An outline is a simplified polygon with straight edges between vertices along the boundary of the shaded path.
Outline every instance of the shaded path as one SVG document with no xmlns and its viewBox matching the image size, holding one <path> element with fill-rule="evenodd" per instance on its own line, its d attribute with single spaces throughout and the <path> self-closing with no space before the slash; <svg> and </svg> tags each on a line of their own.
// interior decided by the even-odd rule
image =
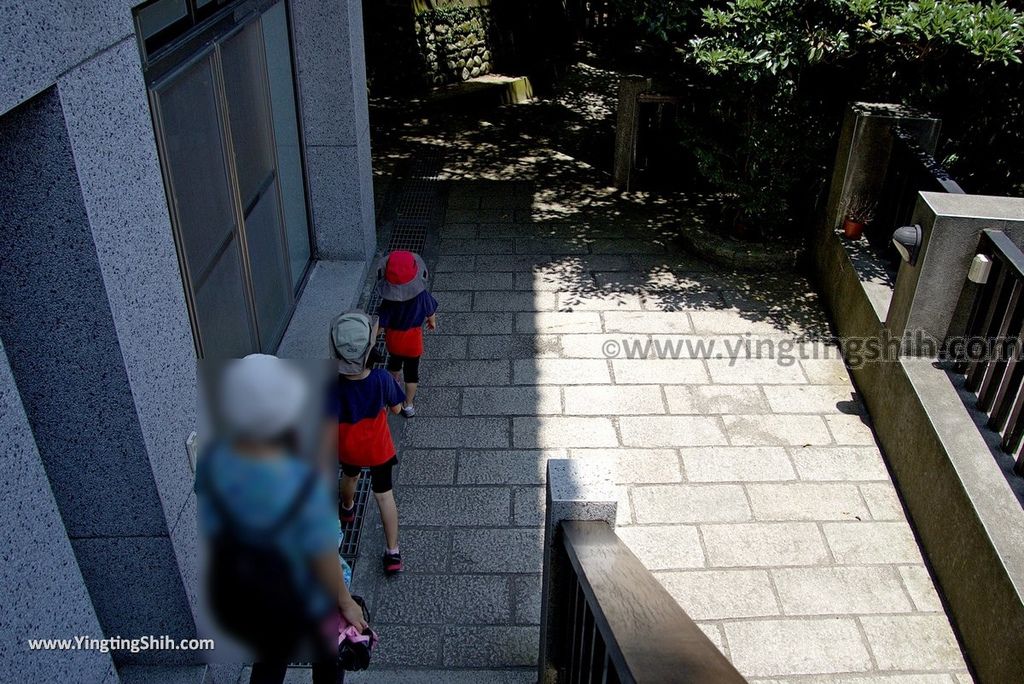
<svg viewBox="0 0 1024 684">
<path fill-rule="evenodd" d="M 439 176 L 450 181 L 446 221 L 428 257 L 441 310 L 437 334 L 428 337 L 417 417 L 402 424 L 397 492 L 407 573 L 385 581 L 374 561 L 381 530 L 366 528 L 355 588 L 369 598 L 383 642 L 373 671 L 351 681 L 534 682 L 538 634 L 544 461 L 551 457 L 613 457 L 620 463 L 621 498 L 618 533 L 744 674 L 757 681 L 835 681 L 840 672 L 857 681 L 948 683 L 971 680 L 860 404 L 836 350 L 825 346 L 829 328 L 808 283 L 798 274 L 767 276 L 727 272 L 676 251 L 671 238 L 688 221 L 700 220 L 701 197 L 668 206 L 642 196 L 624 197 L 604 188 L 605 176 L 554 146 L 558 132 L 522 128 L 530 106 L 428 122 L 414 119 L 390 144 L 394 154 L 443 144 L 450 160 Z M 629 359 L 622 349 L 651 340 L 678 345 L 678 358 Z M 737 348 L 747 340 L 760 344 L 750 356 Z"/>
</svg>

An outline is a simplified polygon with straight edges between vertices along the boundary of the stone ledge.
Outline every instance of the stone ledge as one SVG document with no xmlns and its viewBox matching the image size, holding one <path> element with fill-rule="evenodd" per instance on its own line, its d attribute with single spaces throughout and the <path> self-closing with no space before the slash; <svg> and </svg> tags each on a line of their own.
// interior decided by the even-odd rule
<svg viewBox="0 0 1024 684">
<path fill-rule="evenodd" d="M 695 225 L 691 225 L 684 228 L 679 234 L 679 240 L 687 250 L 714 263 L 746 270 L 769 271 L 780 271 L 795 268 L 803 253 L 803 247 L 788 245 L 767 245 L 740 242 L 723 237 Z"/>
<path fill-rule="evenodd" d="M 313 265 L 287 328 L 276 353 L 280 356 L 292 358 L 321 359 L 326 358 L 328 353 L 328 327 L 333 317 L 356 306 L 369 263 L 361 261 L 340 261 L 318 260 Z"/>
</svg>

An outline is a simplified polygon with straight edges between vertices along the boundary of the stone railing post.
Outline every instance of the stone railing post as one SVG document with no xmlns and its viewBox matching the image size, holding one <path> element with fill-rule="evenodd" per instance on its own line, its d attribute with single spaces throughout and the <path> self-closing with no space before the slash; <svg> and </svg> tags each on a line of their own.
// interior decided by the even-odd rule
<svg viewBox="0 0 1024 684">
<path fill-rule="evenodd" d="M 614 528 L 617 510 L 617 498 L 614 461 L 607 459 L 552 459 L 548 461 L 544 547 L 544 561 L 538 679 L 540 684 L 555 684 L 557 675 L 554 652 L 558 645 L 553 637 L 560 632 L 557 622 L 567 599 L 568 558 L 561 544 L 560 522 L 567 520 L 604 521 Z"/>
<path fill-rule="evenodd" d="M 845 115 L 840 136 L 823 226 L 825 231 L 833 231 L 842 224 L 843 205 L 846 200 L 858 196 L 877 199 L 882 186 L 892 147 L 892 126 L 897 125 L 911 133 L 926 152 L 935 153 L 941 120 L 908 108 L 894 104 L 857 102 L 850 105 Z"/>
<path fill-rule="evenodd" d="M 912 219 L 922 230 L 922 242 L 915 265 L 904 262 L 900 266 L 885 324 L 893 337 L 904 339 L 903 353 L 907 355 L 929 354 L 932 339 L 942 346 L 950 336 L 962 335 L 970 297 L 963 297 L 967 274 L 978 247 L 980 234 L 984 228 L 1004 231 L 1014 244 L 1024 249 L 1024 199 L 990 196 L 928 192 L 921 192 Z"/>
</svg>

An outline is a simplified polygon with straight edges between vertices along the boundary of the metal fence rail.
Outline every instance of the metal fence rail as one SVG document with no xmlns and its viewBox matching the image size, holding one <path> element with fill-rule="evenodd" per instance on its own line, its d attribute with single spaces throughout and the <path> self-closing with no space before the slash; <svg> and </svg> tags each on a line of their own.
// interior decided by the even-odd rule
<svg viewBox="0 0 1024 684">
<path fill-rule="evenodd" d="M 881 191 L 879 195 L 876 220 L 871 223 L 876 229 L 879 240 L 887 243 L 894 228 L 911 223 L 919 192 L 924 191 L 963 194 L 963 190 L 944 167 L 929 154 L 914 138 L 911 134 L 897 127 L 893 129 L 892 148 Z"/>
<path fill-rule="evenodd" d="M 981 237 L 979 253 L 991 261 L 991 271 L 986 282 L 977 292 L 967 327 L 966 343 L 958 370 L 966 374 L 966 387 L 977 395 L 978 408 L 989 416 L 988 427 L 1002 435 L 1001 448 L 1016 458 L 1015 473 L 1024 476 L 1024 453 L 1021 448 L 1024 431 L 1024 364 L 1021 351 L 1022 337 L 1024 330 L 1024 254 L 1002 231 L 984 230 Z"/>
<path fill-rule="evenodd" d="M 555 628 L 561 642 L 559 682 L 636 683 L 649 682 L 653 683 L 728 684 L 746 681 L 605 522 L 564 521 L 562 539 L 571 569 L 564 612 Z"/>
</svg>

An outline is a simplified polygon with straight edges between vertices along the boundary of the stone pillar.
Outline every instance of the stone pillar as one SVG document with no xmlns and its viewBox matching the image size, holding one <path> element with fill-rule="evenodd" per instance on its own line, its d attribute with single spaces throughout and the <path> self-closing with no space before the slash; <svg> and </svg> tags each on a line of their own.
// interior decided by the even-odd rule
<svg viewBox="0 0 1024 684">
<path fill-rule="evenodd" d="M 847 199 L 858 195 L 877 198 L 883 184 L 892 146 L 892 127 L 897 125 L 911 133 L 919 144 L 929 153 L 935 153 L 941 120 L 902 106 L 893 104 L 857 102 L 852 104 L 846 112 L 840 136 L 823 226 L 825 231 L 833 231 L 842 224 L 842 206 Z"/>
<path fill-rule="evenodd" d="M 357 0 L 291 0 L 293 46 L 296 60 L 307 175 L 316 246 L 316 258 L 323 260 L 369 261 L 376 252 L 376 236 L 361 1 Z"/>
<path fill-rule="evenodd" d="M 649 92 L 653 86 L 653 81 L 649 78 L 626 76 L 620 82 L 616 126 L 613 178 L 614 187 L 624 190 L 629 190 L 636 148 L 639 110 L 637 98 L 641 93 Z"/>
<path fill-rule="evenodd" d="M 965 306 L 969 305 L 969 297 L 963 297 L 970 263 L 977 252 L 980 234 L 983 229 L 1002 230 L 1019 247 L 1024 246 L 1024 199 L 975 195 L 920 192 L 912 222 L 922 227 L 922 245 L 915 265 L 901 264 L 885 324 L 894 337 L 906 337 L 912 343 L 904 348 L 904 353 L 914 355 L 929 352 L 913 344 L 919 331 L 942 344 L 949 335 L 961 334 L 954 322 L 962 320 Z"/>
<path fill-rule="evenodd" d="M 555 680 L 553 648 L 557 648 L 551 636 L 560 632 L 559 617 L 565 605 L 568 559 L 562 546 L 560 524 L 564 520 L 604 521 L 614 528 L 618 501 L 615 483 L 615 465 L 612 459 L 552 459 L 548 461 L 544 547 L 544 571 L 543 575 L 539 669 L 539 684 L 552 684 Z"/>
<path fill-rule="evenodd" d="M 194 508 L 188 513 L 191 474 L 184 446 L 185 426 L 194 407 L 193 352 L 137 53 L 127 40 L 67 73 L 58 84 L 0 119 L 0 199 L 7 210 L 0 236 L 0 331 L 35 443 L 102 630 L 93 636 L 166 634 L 180 639 L 195 636 L 195 624 L 182 569 L 193 564 L 195 544 Z M 135 653 L 120 651 L 112 655 L 118 663 L 184 663 L 197 661 L 202 654 L 168 651 Z"/>
</svg>

